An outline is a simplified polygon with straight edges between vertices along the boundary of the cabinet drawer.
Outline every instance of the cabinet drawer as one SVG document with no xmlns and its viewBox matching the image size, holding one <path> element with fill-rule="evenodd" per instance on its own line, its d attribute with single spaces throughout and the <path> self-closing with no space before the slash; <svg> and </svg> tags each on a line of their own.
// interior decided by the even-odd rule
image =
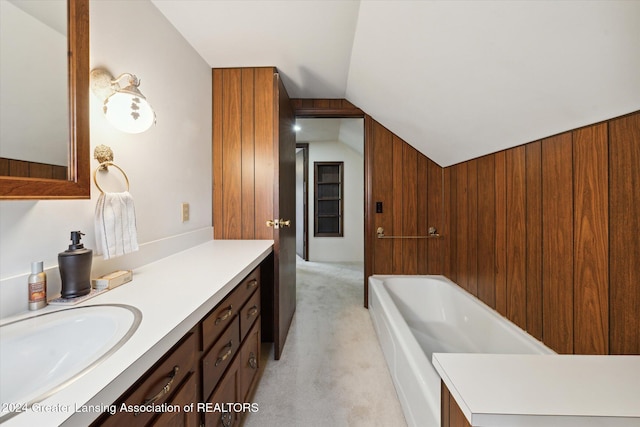
<svg viewBox="0 0 640 427">
<path fill-rule="evenodd" d="M 261 310 L 260 290 L 258 289 L 251 297 L 247 303 L 242 307 L 240 314 L 240 325 L 241 339 L 243 340 L 248 332 L 251 328 L 258 317 L 260 316 Z"/>
<path fill-rule="evenodd" d="M 249 402 L 249 398 L 254 388 L 260 369 L 260 352 L 261 346 L 260 321 L 258 320 L 254 325 L 249 332 L 241 350 L 238 363 L 239 367 L 239 402 Z"/>
<path fill-rule="evenodd" d="M 159 364 L 153 367 L 142 377 L 141 381 L 135 384 L 126 398 L 118 400 L 117 404 L 119 410 L 122 403 L 132 407 L 132 411 L 119 411 L 114 415 L 100 420 L 99 424 L 107 426 L 137 425 L 142 426 L 147 424 L 155 414 L 151 411 L 139 412 L 135 411 L 135 406 L 158 405 L 167 402 L 184 381 L 187 376 L 194 371 L 195 357 L 197 350 L 197 338 L 195 333 L 188 333 L 173 349 L 169 351 Z"/>
<path fill-rule="evenodd" d="M 259 286 L 260 270 L 258 266 L 202 321 L 202 349 L 206 351 L 217 339 L 220 336 L 227 326 L 239 312 L 242 306 Z"/>
<path fill-rule="evenodd" d="M 199 422 L 199 417 L 195 407 L 193 411 L 185 411 L 183 408 L 188 405 L 194 405 L 198 402 L 196 378 L 195 374 L 190 373 L 185 382 L 176 392 L 175 396 L 171 399 L 171 404 L 176 406 L 179 410 L 164 412 L 157 416 L 150 425 L 154 427 L 198 427 Z"/>
<path fill-rule="evenodd" d="M 233 359 L 240 346 L 239 335 L 239 319 L 237 315 L 232 322 L 212 347 L 202 358 L 202 382 L 203 398 L 209 396 L 215 387 L 227 367 Z"/>
<path fill-rule="evenodd" d="M 239 286 L 244 292 L 245 300 L 259 287 L 260 283 L 260 266 L 259 266 L 251 272 L 243 281 Z"/>
</svg>

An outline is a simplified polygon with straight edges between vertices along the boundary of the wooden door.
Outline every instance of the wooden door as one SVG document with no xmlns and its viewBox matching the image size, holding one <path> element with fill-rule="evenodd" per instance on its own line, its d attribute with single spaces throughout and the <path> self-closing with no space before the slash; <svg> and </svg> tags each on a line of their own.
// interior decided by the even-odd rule
<svg viewBox="0 0 640 427">
<path fill-rule="evenodd" d="M 275 74 L 275 83 L 278 96 L 278 136 L 278 149 L 274 150 L 279 156 L 275 166 L 278 172 L 274 192 L 275 218 L 282 219 L 289 221 L 289 225 L 274 230 L 274 274 L 275 280 L 278 284 L 274 293 L 276 319 L 277 323 L 274 330 L 275 348 L 275 358 L 279 360 L 296 307 L 296 255 L 295 194 L 295 153 L 296 147 L 294 129 L 295 117 L 285 88 L 278 74 Z"/>
<path fill-rule="evenodd" d="M 273 270 L 264 269 L 267 275 L 273 276 L 273 285 L 263 287 L 263 340 L 275 342 L 275 359 L 280 358 L 296 305 L 295 276 L 295 139 L 293 131 L 294 116 L 287 93 L 274 67 L 230 68 L 213 70 L 213 173 L 214 177 L 213 220 L 215 239 L 268 239 L 274 241 Z M 275 228 L 267 226 L 267 220 L 291 220 L 290 226 Z"/>
</svg>

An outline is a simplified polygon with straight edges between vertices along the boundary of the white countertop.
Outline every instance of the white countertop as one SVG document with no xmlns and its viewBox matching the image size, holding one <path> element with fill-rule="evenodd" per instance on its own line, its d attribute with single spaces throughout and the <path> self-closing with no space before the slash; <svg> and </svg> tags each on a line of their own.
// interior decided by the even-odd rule
<svg viewBox="0 0 640 427">
<path fill-rule="evenodd" d="M 142 320 L 136 332 L 122 347 L 87 373 L 68 386 L 40 403 L 41 413 L 30 410 L 5 421 L 2 426 L 55 426 L 63 424 L 73 426 L 85 426 L 102 413 L 90 412 L 78 412 L 74 409 L 95 405 L 108 405 L 116 401 L 121 394 L 196 324 L 272 251 L 273 240 L 213 240 L 170 256 L 136 269 L 132 281 L 77 305 L 114 304 L 126 304 L 138 308 L 142 313 Z M 66 308 L 52 305 L 31 314 L 35 315 Z"/>
<path fill-rule="evenodd" d="M 455 354 L 435 353 L 433 357 L 433 364 L 467 419 L 474 426 L 490 427 L 569 426 L 573 427 L 604 426 L 640 426 L 640 356 L 537 355 L 477 354 Z"/>
</svg>

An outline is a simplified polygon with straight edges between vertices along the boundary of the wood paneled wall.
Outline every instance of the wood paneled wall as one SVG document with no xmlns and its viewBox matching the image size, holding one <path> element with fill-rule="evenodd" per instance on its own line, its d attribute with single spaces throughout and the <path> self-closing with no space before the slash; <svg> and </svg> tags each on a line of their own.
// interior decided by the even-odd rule
<svg viewBox="0 0 640 427">
<path fill-rule="evenodd" d="M 640 240 L 637 232 L 640 228 L 640 112 L 631 115 L 586 127 L 445 168 L 444 173 L 444 195 L 446 226 L 444 274 L 553 349 L 561 353 L 596 354 L 640 354 L 640 267 Z"/>
<path fill-rule="evenodd" d="M 0 158 L 0 176 L 22 177 L 39 178 L 63 180 L 67 180 L 68 176 L 67 167 L 58 165 L 18 160 L 7 158 Z"/>
<path fill-rule="evenodd" d="M 609 210 L 610 219 L 609 238 L 610 243 L 609 266 L 610 297 L 609 301 L 610 353 L 615 354 L 640 354 L 640 172 L 640 113 L 609 121 L 609 191 L 610 195 Z"/>
<path fill-rule="evenodd" d="M 584 354 L 640 354 L 640 186 L 640 112 L 575 130 L 475 159 L 443 169 L 365 114 L 366 233 L 366 274 L 443 274 L 558 352 Z M 330 109 L 351 108 L 345 100 L 295 100 L 294 110 L 330 114 Z M 414 240 L 376 239 L 376 228 L 383 226 L 386 235 L 425 235 L 429 226 L 436 226 L 444 239 Z M 383 213 L 377 213 L 375 204 L 383 201 Z"/>
<path fill-rule="evenodd" d="M 360 109 L 345 99 L 307 99 L 293 98 L 291 102 L 296 117 L 364 117 L 364 112 Z"/>
<path fill-rule="evenodd" d="M 440 230 L 444 227 L 443 218 L 442 189 L 442 168 L 385 128 L 370 117 L 365 116 L 365 153 L 367 168 L 367 213 L 366 236 L 370 240 L 368 255 L 370 260 L 368 267 L 367 276 L 371 274 L 441 274 L 444 239 L 377 239 L 376 234 L 377 227 L 383 227 L 386 236 L 427 236 L 429 227 L 433 226 Z M 382 202 L 382 213 L 376 213 L 376 202 Z"/>
<path fill-rule="evenodd" d="M 214 238 L 219 239 L 273 239 L 272 229 L 266 227 L 263 222 L 267 220 L 255 212 L 273 212 L 274 194 L 273 139 L 276 131 L 274 118 L 276 113 L 274 101 L 275 94 L 274 79 L 275 68 L 270 67 L 262 68 L 241 68 L 213 69 L 213 212 Z"/>
</svg>

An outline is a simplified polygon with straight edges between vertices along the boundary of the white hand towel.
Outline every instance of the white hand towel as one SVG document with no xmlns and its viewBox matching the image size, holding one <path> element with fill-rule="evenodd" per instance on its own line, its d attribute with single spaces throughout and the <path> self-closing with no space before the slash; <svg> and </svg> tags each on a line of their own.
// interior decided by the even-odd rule
<svg viewBox="0 0 640 427">
<path fill-rule="evenodd" d="M 95 227 L 97 247 L 97 255 L 102 254 L 105 260 L 130 253 L 138 250 L 137 234 L 134 203 L 130 192 L 123 192 L 121 193 L 103 193 L 99 196 L 95 212 Z"/>
</svg>

